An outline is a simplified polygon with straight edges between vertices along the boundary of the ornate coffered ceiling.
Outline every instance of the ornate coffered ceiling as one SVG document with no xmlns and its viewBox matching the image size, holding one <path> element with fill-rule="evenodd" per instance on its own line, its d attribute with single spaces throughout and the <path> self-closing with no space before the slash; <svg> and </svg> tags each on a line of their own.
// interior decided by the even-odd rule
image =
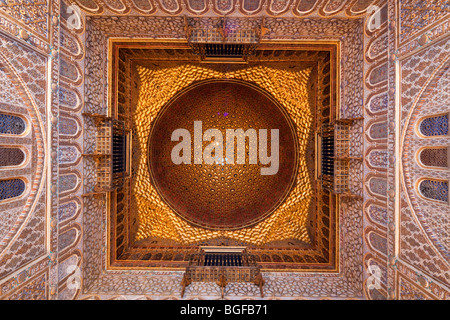
<svg viewBox="0 0 450 320">
<path fill-rule="evenodd" d="M 2 299 L 117 299 L 141 297 L 151 299 L 179 299 L 182 273 L 170 267 L 182 267 L 190 248 L 170 252 L 166 250 L 173 242 L 150 248 L 152 240 L 141 247 L 130 247 L 124 224 L 133 226 L 134 217 L 118 213 L 123 222 L 109 228 L 111 198 L 86 196 L 94 186 L 95 166 L 91 159 L 81 156 L 93 150 L 93 122 L 81 114 L 87 112 L 105 114 L 123 107 L 109 100 L 108 43 L 110 38 L 186 41 L 184 15 L 206 26 L 225 15 L 229 21 L 249 25 L 263 23 L 268 30 L 263 39 L 278 42 L 269 55 L 279 57 L 287 46 L 283 41 L 335 41 L 340 44 L 338 69 L 339 93 L 335 100 L 341 118 L 360 118 L 351 129 L 350 155 L 363 161 L 351 160 L 350 189 L 363 199 L 341 199 L 336 221 L 339 247 L 336 264 L 340 268 L 327 273 L 272 271 L 292 262 L 320 264 L 318 253 L 295 256 L 299 250 L 277 251 L 283 243 L 253 249 L 269 271 L 264 272 L 266 297 L 285 299 L 309 298 L 406 299 L 448 299 L 448 243 L 442 221 L 447 204 L 425 200 L 415 188 L 416 180 L 426 175 L 449 180 L 446 172 L 421 167 L 416 161 L 418 148 L 448 141 L 444 138 L 423 140 L 415 135 L 417 120 L 432 113 L 448 113 L 448 105 L 443 103 L 448 82 L 448 1 L 287 0 L 273 1 L 222 0 L 215 1 L 103 0 L 23 2 L 14 0 L 0 3 L 1 63 L 3 67 L 1 106 L 2 111 L 24 114 L 42 134 L 38 139 L 23 137 L 23 146 L 39 159 L 31 167 L 1 170 L 3 179 L 19 173 L 28 178 L 34 169 L 47 174 L 41 178 L 45 183 L 32 183 L 28 197 L 0 204 L 3 246 L 0 250 L 0 294 Z M 184 298 L 214 299 L 221 296 L 215 285 L 191 284 Z M 233 298 L 259 298 L 256 288 L 231 284 L 226 294 Z M 68 10 L 70 3 L 81 7 L 79 26 L 73 27 L 73 11 Z M 122 243 L 129 248 L 118 269 L 112 267 L 119 252 Z M 114 202 L 127 213 L 124 193 L 116 193 Z M 108 245 L 118 239 L 114 233 L 120 228 L 124 239 L 117 248 Z M 325 234 L 333 224 L 331 220 L 321 219 L 321 230 Z M 374 268 L 382 273 L 378 286 L 372 286 Z M 372 4 L 382 8 L 380 15 L 371 15 Z M 1 137 L 3 144 L 19 143 L 17 139 Z M 27 117 L 26 112 L 34 106 L 38 116 Z M 72 279 L 78 279 L 79 286 L 72 286 Z"/>
<path fill-rule="evenodd" d="M 251 246 L 261 263 L 268 268 L 278 268 L 335 269 L 335 246 L 336 240 L 335 207 L 332 198 L 315 190 L 315 147 L 314 128 L 319 122 L 317 115 L 323 106 L 329 107 L 331 95 L 335 94 L 336 45 L 331 43 L 313 44 L 285 43 L 284 50 L 276 44 L 262 45 L 255 57 L 251 57 L 248 64 L 230 65 L 199 63 L 198 58 L 191 55 L 185 44 L 175 42 L 162 44 L 156 41 L 151 43 L 114 40 L 110 46 L 113 53 L 112 82 L 117 81 L 118 92 L 111 90 L 113 104 L 120 119 L 126 119 L 133 130 L 133 175 L 129 186 L 117 193 L 117 200 L 111 202 L 111 239 L 121 239 L 111 244 L 112 267 L 117 268 L 152 266 L 178 268 L 184 266 L 189 253 L 199 244 L 238 244 Z M 211 225 L 206 227 L 190 222 L 174 213 L 161 198 L 149 176 L 149 164 L 147 160 L 149 137 L 158 113 L 179 91 L 204 80 L 238 81 L 267 92 L 293 121 L 294 134 L 300 158 L 296 166 L 298 172 L 293 182 L 293 188 L 282 203 L 268 216 L 250 225 L 238 216 L 225 221 L 237 223 L 238 229 Z M 201 207 L 207 207 L 211 199 L 206 193 L 212 188 L 214 168 L 202 178 L 188 175 L 187 180 L 180 186 L 186 186 L 197 179 L 197 184 L 208 186 L 207 191 L 192 195 L 193 202 L 206 201 Z M 180 106 L 195 110 L 195 106 L 207 106 L 198 116 L 207 114 L 212 101 L 204 100 L 202 94 L 196 98 L 180 101 Z M 257 193 L 250 183 L 262 183 L 254 177 L 246 177 L 242 187 L 251 188 L 237 193 L 250 200 L 264 193 L 262 189 Z M 239 118 L 229 98 L 221 104 L 230 120 L 235 125 Z M 250 117 L 262 106 L 251 104 L 245 116 Z M 184 111 L 180 110 L 173 117 L 181 121 L 188 116 L 180 116 Z M 216 123 L 218 115 L 214 111 L 212 121 L 206 121 L 204 125 Z M 236 179 L 242 174 L 240 170 L 229 178 Z M 183 126 L 175 120 L 170 120 L 167 124 Z M 235 193 L 240 184 L 233 183 L 231 187 Z M 213 192 L 220 191 L 220 179 Z M 286 176 L 284 183 L 290 184 L 292 179 Z M 246 99 L 240 109 L 245 109 Z M 262 203 L 267 195 L 257 201 Z M 271 252 L 266 252 L 264 248 L 270 248 Z M 242 97 L 243 91 L 235 97 Z M 192 192 L 199 192 L 196 186 Z M 119 218 L 116 220 L 115 207 Z M 132 227 L 130 221 L 136 221 Z M 184 197 L 188 192 L 182 191 Z"/>
</svg>

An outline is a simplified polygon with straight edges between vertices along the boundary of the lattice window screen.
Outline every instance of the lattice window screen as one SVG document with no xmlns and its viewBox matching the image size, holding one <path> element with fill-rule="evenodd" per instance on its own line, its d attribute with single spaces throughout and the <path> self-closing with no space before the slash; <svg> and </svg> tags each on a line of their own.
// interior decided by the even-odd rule
<svg viewBox="0 0 450 320">
<path fill-rule="evenodd" d="M 425 136 L 443 136 L 448 135 L 448 130 L 449 118 L 448 114 L 444 115 L 426 118 L 420 123 L 420 132 Z"/>
<path fill-rule="evenodd" d="M 335 126 L 335 156 L 338 157 L 349 157 L 350 149 L 350 130 L 349 126 L 350 125 L 337 123 Z"/>
<path fill-rule="evenodd" d="M 335 193 L 340 194 L 341 194 L 345 193 L 349 191 L 349 165 L 348 161 L 337 160 L 334 164 L 335 168 L 334 169 L 334 189 Z"/>
<path fill-rule="evenodd" d="M 97 160 L 97 188 L 99 188 L 105 190 L 109 190 L 111 186 L 112 177 L 111 176 L 111 159 L 107 157 L 105 157 Z"/>
<path fill-rule="evenodd" d="M 422 150 L 420 153 L 420 161 L 421 161 L 423 165 L 428 166 L 435 167 L 448 168 L 448 160 L 449 148 L 429 148 Z"/>
<path fill-rule="evenodd" d="M 111 155 L 112 150 L 111 149 L 111 144 L 112 130 L 108 123 L 104 123 L 104 124 L 98 127 L 96 145 L 96 153 L 101 154 Z"/>
<path fill-rule="evenodd" d="M 20 196 L 25 190 L 25 182 L 21 179 L 8 179 L 6 180 L 0 180 L 0 200 L 4 200 L 14 198 Z"/>
<path fill-rule="evenodd" d="M 2 113 L 0 113 L 0 134 L 10 134 L 19 135 L 23 133 L 25 131 L 26 127 L 25 121 L 21 118 L 17 116 L 10 115 Z"/>
<path fill-rule="evenodd" d="M 23 150 L 22 150 L 18 148 L 0 147 L 0 167 L 12 166 L 16 166 L 22 164 L 25 158 L 25 154 L 24 154 Z"/>
<path fill-rule="evenodd" d="M 449 190 L 448 181 L 427 180 L 423 180 L 419 185 L 419 189 L 422 195 L 427 198 L 448 203 L 449 199 Z"/>
</svg>

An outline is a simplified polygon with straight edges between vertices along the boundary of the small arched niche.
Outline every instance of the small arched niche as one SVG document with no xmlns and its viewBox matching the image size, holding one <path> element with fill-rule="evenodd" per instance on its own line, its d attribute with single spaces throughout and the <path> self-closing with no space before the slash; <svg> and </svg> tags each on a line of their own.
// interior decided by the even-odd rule
<svg viewBox="0 0 450 320">
<path fill-rule="evenodd" d="M 419 123 L 419 130 L 420 134 L 426 137 L 447 136 L 449 132 L 448 130 L 449 118 L 449 113 L 439 115 L 424 117 Z"/>
<path fill-rule="evenodd" d="M 444 203 L 449 203 L 449 185 L 448 181 L 440 180 L 424 179 L 419 182 L 418 187 L 421 196 L 427 199 L 437 201 Z"/>
<path fill-rule="evenodd" d="M 444 169 L 448 169 L 449 165 L 448 161 L 450 150 L 448 147 L 439 147 L 429 147 L 421 149 L 418 156 L 420 164 L 426 167 Z"/>
<path fill-rule="evenodd" d="M 26 188 L 26 184 L 25 181 L 19 178 L 10 178 L 12 179 L 8 179 L 0 180 L 0 201 L 16 198 L 21 196 L 24 192 Z"/>
<path fill-rule="evenodd" d="M 22 117 L 1 112 L 0 113 L 0 134 L 11 135 L 21 135 L 25 132 L 26 128 L 26 123 L 24 119 Z"/>
<path fill-rule="evenodd" d="M 24 150 L 18 147 L 12 147 L 0 146 L 0 169 L 2 169 L 12 167 L 16 167 L 21 165 L 25 162 L 26 156 Z"/>
</svg>

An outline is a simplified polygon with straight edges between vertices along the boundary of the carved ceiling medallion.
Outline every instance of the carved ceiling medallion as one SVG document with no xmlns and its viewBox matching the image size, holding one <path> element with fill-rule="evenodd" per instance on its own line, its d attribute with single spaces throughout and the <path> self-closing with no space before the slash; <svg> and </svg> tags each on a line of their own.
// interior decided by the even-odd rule
<svg viewBox="0 0 450 320">
<path fill-rule="evenodd" d="M 149 158 L 148 162 L 152 182 L 161 197 L 177 214 L 194 225 L 211 229 L 233 230 L 253 225 L 270 215 L 287 196 L 295 181 L 298 157 L 298 148 L 295 127 L 285 110 L 266 92 L 249 82 L 217 79 L 204 81 L 191 85 L 167 104 L 160 112 L 152 126 L 148 148 Z"/>
</svg>

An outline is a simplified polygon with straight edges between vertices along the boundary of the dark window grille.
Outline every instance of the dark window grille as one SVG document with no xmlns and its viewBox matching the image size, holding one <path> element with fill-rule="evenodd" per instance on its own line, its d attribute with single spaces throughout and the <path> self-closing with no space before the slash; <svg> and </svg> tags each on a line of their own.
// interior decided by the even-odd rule
<svg viewBox="0 0 450 320">
<path fill-rule="evenodd" d="M 125 172 L 126 170 L 126 142 L 125 135 L 121 134 L 113 134 L 113 166 L 112 170 L 113 174 Z"/>
<path fill-rule="evenodd" d="M 208 253 L 206 254 L 205 255 L 204 266 L 242 266 L 242 256 L 239 254 L 224 254 Z"/>
<path fill-rule="evenodd" d="M 429 148 L 422 150 L 420 153 L 420 161 L 421 161 L 423 165 L 427 166 L 444 168 L 448 168 L 448 155 L 449 151 L 448 148 Z"/>
<path fill-rule="evenodd" d="M 127 172 L 127 133 L 125 129 L 125 125 L 123 121 L 113 120 L 112 141 L 112 166 L 111 170 L 112 180 L 112 188 L 119 188 L 123 187 L 123 186 Z"/>
<path fill-rule="evenodd" d="M 16 166 L 22 164 L 25 158 L 25 154 L 24 154 L 23 150 L 22 150 L 18 148 L 0 147 L 0 167 L 12 166 Z"/>
<path fill-rule="evenodd" d="M 333 176 L 334 172 L 334 136 L 332 135 L 322 136 L 321 157 L 322 155 L 321 163 L 322 161 L 322 174 Z"/>
<path fill-rule="evenodd" d="M 223 57 L 242 56 L 244 53 L 244 45 L 240 44 L 205 44 L 205 53 L 207 57 Z"/>
</svg>

